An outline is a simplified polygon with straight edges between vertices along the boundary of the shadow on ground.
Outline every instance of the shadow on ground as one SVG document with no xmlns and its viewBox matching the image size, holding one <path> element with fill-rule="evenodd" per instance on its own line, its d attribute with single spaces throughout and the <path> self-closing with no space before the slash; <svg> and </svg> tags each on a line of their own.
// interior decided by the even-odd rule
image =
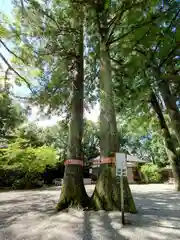
<svg viewBox="0 0 180 240">
<path fill-rule="evenodd" d="M 130 239 L 120 234 L 122 233 L 112 226 L 112 220 L 108 213 L 103 211 L 97 212 L 89 211 L 91 212 L 84 212 L 83 231 L 83 240 L 106 239 L 121 240 L 125 240 Z"/>
<path fill-rule="evenodd" d="M 86 212 L 70 209 L 69 212 L 56 213 L 55 209 L 58 199 L 60 191 L 59 187 L 54 188 L 29 191 L 22 191 L 0 192 L 0 240 L 54 240 L 58 239 L 63 240 L 100 240 L 98 239 L 107 240 L 119 240 L 136 239 L 149 240 L 180 239 L 180 194 L 173 191 L 171 187 L 168 187 L 144 192 L 147 187 L 139 186 L 133 186 L 132 190 L 138 210 L 138 214 L 126 214 L 126 219 L 131 223 L 122 227 L 121 224 L 121 216 L 120 212 L 106 212 L 102 211 L 96 212 L 91 211 Z M 92 186 L 88 190 L 89 194 L 93 191 Z"/>
</svg>

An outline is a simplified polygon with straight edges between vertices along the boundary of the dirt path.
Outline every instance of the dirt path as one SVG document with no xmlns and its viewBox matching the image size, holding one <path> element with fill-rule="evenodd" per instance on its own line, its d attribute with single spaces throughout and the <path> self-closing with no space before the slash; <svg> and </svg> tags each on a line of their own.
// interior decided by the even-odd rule
<svg viewBox="0 0 180 240">
<path fill-rule="evenodd" d="M 174 193 L 172 185 L 132 185 L 131 187 L 136 203 L 138 210 L 138 214 L 134 215 L 127 215 L 126 218 L 132 223 L 122 228 L 120 222 L 120 212 L 86 212 L 74 210 L 70 210 L 69 213 L 55 213 L 54 208 L 58 199 L 60 189 L 57 187 L 46 190 L 28 191 L 20 191 L 0 192 L 0 240 L 87 240 L 116 240 L 135 239 L 149 240 L 180 239 L 180 193 Z M 93 186 L 86 186 L 89 193 L 93 192 Z"/>
</svg>

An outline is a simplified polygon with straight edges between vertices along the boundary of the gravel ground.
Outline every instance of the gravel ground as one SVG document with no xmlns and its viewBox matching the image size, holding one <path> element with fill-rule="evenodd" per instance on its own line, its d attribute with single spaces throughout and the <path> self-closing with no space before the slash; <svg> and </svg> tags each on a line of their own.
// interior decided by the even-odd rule
<svg viewBox="0 0 180 240">
<path fill-rule="evenodd" d="M 124 240 L 128 239 L 157 240 L 171 239 L 173 240 L 180 239 L 180 193 L 174 192 L 173 185 L 131 185 L 131 187 L 138 211 L 138 214 L 126 214 L 126 218 L 128 222 L 127 226 L 121 227 L 120 212 L 106 212 L 102 211 L 96 212 L 86 212 L 70 209 L 69 212 L 55 213 L 54 209 L 58 199 L 60 191 L 60 187 L 55 187 L 44 190 L 18 191 L 0 192 L 0 240 L 87 240 Z M 85 186 L 90 195 L 92 193 L 94 186 Z"/>
</svg>

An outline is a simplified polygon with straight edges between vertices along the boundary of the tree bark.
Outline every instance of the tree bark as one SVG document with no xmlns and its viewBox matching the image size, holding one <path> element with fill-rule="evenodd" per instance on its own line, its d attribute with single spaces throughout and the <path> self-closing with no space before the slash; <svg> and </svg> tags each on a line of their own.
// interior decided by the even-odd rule
<svg viewBox="0 0 180 240">
<path fill-rule="evenodd" d="M 175 147 L 173 143 L 173 140 L 170 133 L 164 117 L 161 109 L 157 99 L 153 91 L 151 94 L 151 103 L 153 108 L 156 113 L 159 120 L 160 125 L 162 130 L 162 134 L 163 134 L 167 151 L 167 154 L 172 167 L 172 170 L 175 181 L 176 189 L 178 191 L 180 191 L 180 159 L 177 152 Z"/>
<path fill-rule="evenodd" d="M 97 12 L 97 17 L 99 22 L 100 48 L 100 106 L 101 110 L 100 115 L 100 143 L 101 159 L 112 156 L 114 153 L 119 151 L 119 143 L 116 120 L 114 104 L 113 98 L 112 83 L 112 72 L 110 59 L 108 46 L 106 41 L 108 34 L 107 13 L 107 9 L 102 10 L 102 6 L 97 9 L 101 9 L 101 12 Z M 100 171 L 100 175 L 96 183 L 95 190 L 92 196 L 91 201 L 92 207 L 98 210 L 102 209 L 107 211 L 112 210 L 120 210 L 121 208 L 120 188 L 120 184 L 117 180 L 115 172 L 115 167 L 111 164 L 101 164 Z M 135 206 L 129 186 L 127 179 L 126 177 L 124 180 L 125 193 L 124 193 L 126 197 L 125 201 L 126 211 L 131 212 L 136 212 Z"/>
<path fill-rule="evenodd" d="M 84 70 L 83 47 L 84 49 L 83 40 L 83 25 L 81 29 L 81 34 L 79 44 L 79 55 L 76 60 L 76 67 L 77 71 L 75 74 L 74 79 L 72 83 L 72 94 L 71 111 L 71 115 L 69 127 L 68 155 L 68 159 L 77 160 L 83 160 L 82 151 L 82 145 L 83 123 L 83 108 L 84 86 L 83 88 L 84 80 Z M 69 207 L 81 207 L 83 208 L 87 206 L 89 202 L 89 198 L 86 192 L 83 181 L 83 167 L 79 165 L 66 165 L 64 174 L 63 185 L 58 205 L 57 206 L 57 210 L 62 210 Z"/>
<path fill-rule="evenodd" d="M 176 104 L 176 99 L 172 94 L 169 87 L 169 82 L 168 84 L 167 80 L 159 80 L 158 83 L 159 89 L 161 93 L 162 97 L 168 112 L 172 125 L 173 129 L 175 133 L 179 143 L 180 143 L 180 113 L 178 108 Z"/>
</svg>

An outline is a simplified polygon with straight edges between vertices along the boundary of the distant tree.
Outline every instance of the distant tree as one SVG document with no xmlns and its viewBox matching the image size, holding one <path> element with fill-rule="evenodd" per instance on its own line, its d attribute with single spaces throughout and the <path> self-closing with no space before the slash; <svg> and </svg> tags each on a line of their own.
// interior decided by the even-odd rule
<svg viewBox="0 0 180 240">
<path fill-rule="evenodd" d="M 21 126 L 16 130 L 16 134 L 18 137 L 26 140 L 26 145 L 28 146 L 35 147 L 39 147 L 45 145 L 44 130 L 42 128 L 38 127 L 38 125 L 34 123 L 27 123 Z"/>
<path fill-rule="evenodd" d="M 15 128 L 17 127 L 25 121 L 26 117 L 25 111 L 23 109 L 20 104 L 12 100 L 8 94 L 7 93 L 3 93 L 0 98 L 0 138 L 10 138 L 14 133 Z"/>
</svg>

